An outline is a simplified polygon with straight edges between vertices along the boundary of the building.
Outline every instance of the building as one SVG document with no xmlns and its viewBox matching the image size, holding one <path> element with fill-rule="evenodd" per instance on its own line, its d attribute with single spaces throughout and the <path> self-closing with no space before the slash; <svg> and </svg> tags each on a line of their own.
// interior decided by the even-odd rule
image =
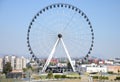
<svg viewBox="0 0 120 82">
<path fill-rule="evenodd" d="M 24 74 L 22 70 L 14 70 L 10 72 L 7 76 L 9 78 L 19 78 L 17 79 L 22 78 L 24 77 Z"/>
<path fill-rule="evenodd" d="M 97 59 L 93 59 L 92 62 L 93 63 L 98 64 L 99 63 L 99 59 L 95 58 Z"/>
<path fill-rule="evenodd" d="M 108 65 L 113 65 L 114 64 L 114 60 L 105 60 L 105 64 Z"/>
<path fill-rule="evenodd" d="M 3 64 L 3 66 L 6 64 L 6 62 L 10 62 L 12 67 L 12 71 L 9 74 L 7 74 L 7 77 L 10 77 L 10 78 L 22 78 L 24 74 L 23 72 L 23 68 L 26 68 L 26 64 L 27 64 L 27 59 L 22 56 L 22 57 L 15 56 L 16 55 L 8 56 L 8 55 L 7 56 L 4 56 L 4 58 L 3 58 L 3 62 L 2 62 L 2 58 L 0 58 L 0 71 L 2 66 L 2 64 Z M 1 64 L 1 63 L 3 63 Z"/>
<path fill-rule="evenodd" d="M 102 72 L 103 73 L 107 73 L 107 67 L 105 66 L 98 66 L 96 67 L 88 67 L 86 68 L 86 72 L 91 73 L 98 73 Z"/>
<path fill-rule="evenodd" d="M 3 68 L 3 60 L 4 59 L 0 58 L 0 72 L 2 72 Z"/>
<path fill-rule="evenodd" d="M 14 69 L 19 70 L 23 70 L 21 69 L 26 68 L 27 60 L 27 59 L 22 56 L 23 57 L 16 57 L 16 63 L 15 61 L 16 65 L 16 68 Z"/>
<path fill-rule="evenodd" d="M 58 59 L 56 58 L 52 58 L 50 62 L 50 64 L 55 65 L 58 63 Z"/>
<path fill-rule="evenodd" d="M 100 60 L 99 63 L 99 65 L 104 65 L 105 63 L 105 61 L 104 60 Z"/>
<path fill-rule="evenodd" d="M 120 67 L 120 58 L 115 58 L 114 60 L 114 64 L 117 65 L 119 65 Z"/>
<path fill-rule="evenodd" d="M 67 67 L 67 63 L 58 63 L 57 66 L 60 67 Z"/>
<path fill-rule="evenodd" d="M 7 54 L 5 57 L 4 55 L 3 61 L 3 65 L 7 64 L 6 63 L 6 62 L 10 62 L 10 58 Z"/>
<path fill-rule="evenodd" d="M 103 66 L 92 63 L 93 64 L 88 64 L 90 65 L 86 66 L 86 72 L 91 73 L 98 73 L 102 72 L 103 73 L 107 73 L 107 67 L 105 66 Z"/>
<path fill-rule="evenodd" d="M 16 56 L 12 55 L 14 56 L 10 56 L 10 60 L 13 71 L 14 70 L 16 66 L 15 67 L 16 62 L 15 58 L 16 60 Z"/>
<path fill-rule="evenodd" d="M 14 55 L 10 56 L 6 55 L 5 57 L 4 55 L 3 61 L 3 65 L 7 64 L 6 63 L 6 62 L 10 62 L 12 67 L 12 70 L 23 70 L 21 69 L 26 68 L 27 60 L 27 59 L 22 56 L 23 57 L 18 57 Z"/>
<path fill-rule="evenodd" d="M 21 58 L 22 60 L 22 68 L 26 68 L 27 60 L 27 59 L 22 56 Z"/>
<path fill-rule="evenodd" d="M 120 72 L 120 66 L 119 66 L 109 65 L 111 66 L 107 66 L 108 72 L 118 73 L 118 69 Z"/>
<path fill-rule="evenodd" d="M 15 70 L 22 70 L 22 59 L 17 57 L 16 60 L 16 66 Z"/>
</svg>

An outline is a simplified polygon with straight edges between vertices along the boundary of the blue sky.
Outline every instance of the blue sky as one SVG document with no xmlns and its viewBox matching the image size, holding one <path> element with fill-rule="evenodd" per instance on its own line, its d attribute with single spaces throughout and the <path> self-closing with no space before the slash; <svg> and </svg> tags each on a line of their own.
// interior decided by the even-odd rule
<svg viewBox="0 0 120 82">
<path fill-rule="evenodd" d="M 120 57 L 120 0 L 78 0 L 18 0 L 0 0 L 0 55 L 4 55 L 8 54 L 13 55 L 28 55 L 29 57 L 29 54 L 26 41 L 27 34 L 27 30 L 30 22 L 34 15 L 41 9 L 48 5 L 55 3 L 66 3 L 71 4 L 79 8 L 84 12 L 86 13 L 90 20 L 92 24 L 94 31 L 95 35 L 95 39 L 94 48 L 91 55 L 94 56 L 104 58 L 111 58 Z"/>
</svg>

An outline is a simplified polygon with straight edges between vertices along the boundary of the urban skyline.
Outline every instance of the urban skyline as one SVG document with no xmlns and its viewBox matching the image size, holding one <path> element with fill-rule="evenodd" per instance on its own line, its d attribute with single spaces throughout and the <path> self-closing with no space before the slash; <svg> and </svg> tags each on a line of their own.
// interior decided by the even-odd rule
<svg viewBox="0 0 120 82">
<path fill-rule="evenodd" d="M 74 5 L 84 11 L 90 19 L 93 26 L 94 31 L 95 35 L 95 41 L 93 50 L 91 56 L 94 56 L 100 58 L 106 58 L 104 59 L 111 58 L 118 58 L 120 54 L 120 36 L 119 38 L 120 32 L 119 34 L 120 28 L 120 22 L 119 24 L 120 18 L 120 10 L 119 5 L 120 1 L 119 0 L 113 1 L 105 0 L 107 1 L 101 0 L 103 1 L 96 1 L 94 0 L 90 1 L 84 0 L 86 1 L 75 1 L 77 2 L 70 0 L 72 1 L 66 0 L 67 1 L 61 0 L 55 0 L 47 1 L 49 0 L 41 1 L 31 1 L 25 0 L 27 1 L 20 0 L 22 1 L 17 1 L 13 0 L 11 1 L 7 0 L 9 1 L 0 1 L 0 11 L 1 9 L 0 18 L 0 29 L 1 27 L 0 34 L 0 41 L 1 39 L 0 46 L 0 55 L 13 54 L 17 54 L 18 56 L 22 55 L 24 56 L 31 57 L 31 55 L 29 55 L 29 52 L 27 46 L 26 39 L 27 35 L 27 31 L 29 23 L 33 17 L 38 11 L 44 7 L 53 3 L 66 3 Z M 79 57 L 81 57 L 80 55 Z"/>
<path fill-rule="evenodd" d="M 24 69 L 22 68 L 26 68 L 30 65 L 34 66 L 38 65 L 38 67 L 41 67 L 45 62 L 47 58 L 44 58 L 38 59 L 39 63 L 35 60 L 33 59 L 28 59 L 22 56 L 20 57 L 15 56 L 17 55 L 11 55 L 9 56 L 7 55 L 3 57 L 0 57 L 0 71 L 4 70 L 3 69 L 3 66 L 8 62 L 10 62 L 12 67 L 12 70 L 16 70 L 21 71 Z M 88 59 L 84 60 L 85 59 L 81 58 L 72 59 L 72 62 L 74 66 L 76 65 L 80 65 L 84 67 L 84 65 L 95 67 L 104 66 L 102 67 L 107 66 L 118 66 L 119 68 L 120 64 L 120 58 L 107 59 L 103 59 L 95 58 L 88 57 Z M 65 58 L 53 58 L 49 61 L 52 62 L 48 65 L 50 66 L 56 66 L 60 67 L 63 66 L 61 67 L 67 66 L 67 61 L 69 61 Z M 106 69 L 107 70 L 103 72 L 105 72 L 108 70 Z M 95 71 L 97 70 L 92 70 Z"/>
</svg>

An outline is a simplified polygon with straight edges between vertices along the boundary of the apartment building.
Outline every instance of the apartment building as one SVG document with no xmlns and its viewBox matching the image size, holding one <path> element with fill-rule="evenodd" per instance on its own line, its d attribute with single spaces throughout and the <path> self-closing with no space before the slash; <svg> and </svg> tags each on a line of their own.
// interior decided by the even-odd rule
<svg viewBox="0 0 120 82">
<path fill-rule="evenodd" d="M 4 59 L 0 58 L 0 72 L 2 72 L 3 68 L 3 60 Z"/>
<path fill-rule="evenodd" d="M 10 56 L 7 55 L 3 57 L 3 65 L 7 63 L 5 62 L 10 62 L 13 70 L 23 70 L 21 69 L 26 68 L 27 60 L 27 59 L 22 56 L 23 57 L 19 57 L 14 55 Z"/>
</svg>

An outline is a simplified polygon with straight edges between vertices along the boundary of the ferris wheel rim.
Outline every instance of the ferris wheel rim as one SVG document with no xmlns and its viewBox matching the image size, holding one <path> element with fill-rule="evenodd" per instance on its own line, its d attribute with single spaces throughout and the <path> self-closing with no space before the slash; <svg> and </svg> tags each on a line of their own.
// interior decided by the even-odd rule
<svg viewBox="0 0 120 82">
<path fill-rule="evenodd" d="M 33 18 L 29 25 L 27 33 L 27 45 L 30 52 L 30 54 L 33 54 L 31 55 L 35 57 L 35 54 L 33 50 L 32 49 L 29 39 L 30 31 L 32 27 L 32 25 L 35 21 L 39 15 L 48 10 L 54 8 L 60 7 L 69 8 L 67 9 L 72 8 L 72 10 L 74 10 L 76 12 L 80 13 L 81 17 L 82 15 L 84 20 L 85 19 L 90 29 L 92 37 L 91 40 L 92 38 L 91 43 L 91 45 L 88 52 L 86 52 L 88 53 L 84 55 L 88 55 L 92 53 L 91 52 L 93 48 L 94 38 L 94 34 L 92 26 L 90 21 L 86 14 L 78 8 L 70 4 L 60 3 L 54 3 L 56 4 L 52 4 L 41 9 Z M 58 33 L 58 35 L 59 35 L 59 34 Z"/>
</svg>

